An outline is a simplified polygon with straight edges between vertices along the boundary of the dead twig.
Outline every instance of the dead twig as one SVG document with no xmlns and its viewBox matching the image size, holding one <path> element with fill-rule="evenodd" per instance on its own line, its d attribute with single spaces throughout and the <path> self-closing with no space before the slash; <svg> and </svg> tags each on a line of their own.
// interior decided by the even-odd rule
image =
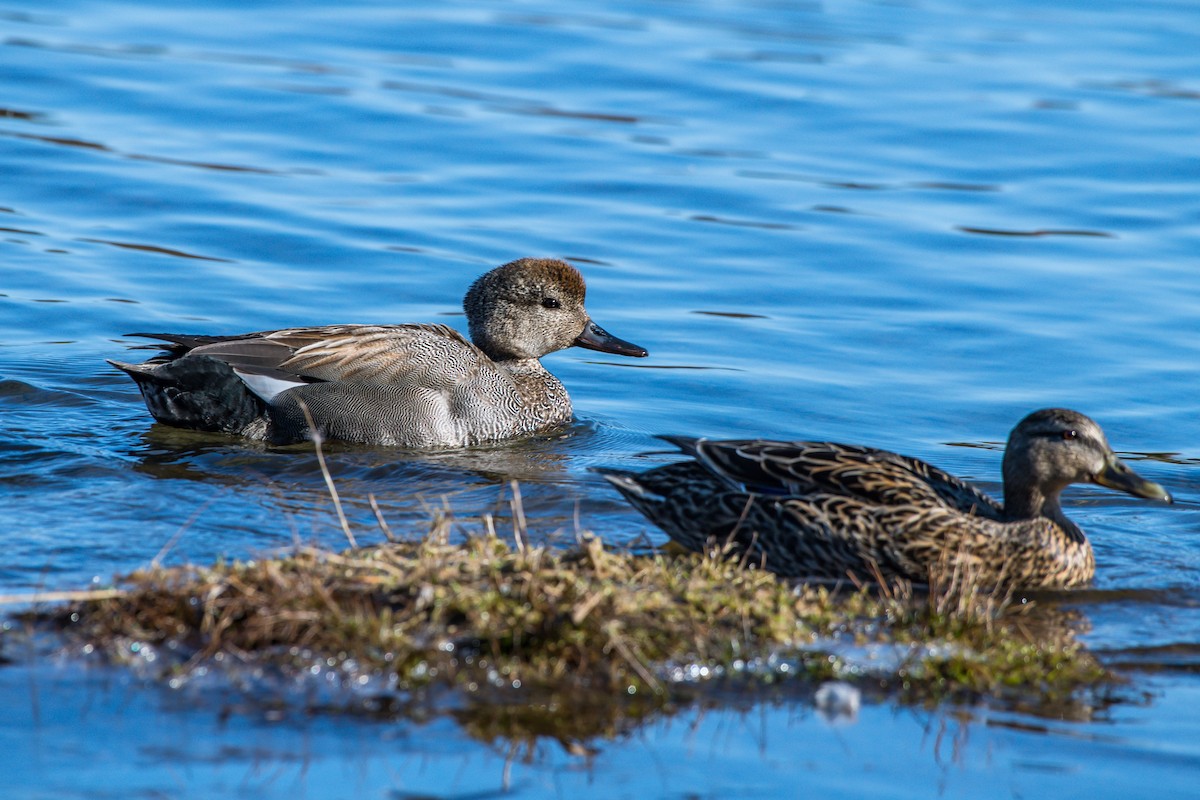
<svg viewBox="0 0 1200 800">
<path fill-rule="evenodd" d="M 350 527 L 342 506 L 339 495 L 325 460 L 322 447 L 323 437 L 317 427 L 306 403 L 301 399 L 297 398 L 297 402 L 302 411 L 310 432 L 319 466 L 331 497 L 342 529 L 351 547 L 357 549 L 358 545 Z"/>
</svg>

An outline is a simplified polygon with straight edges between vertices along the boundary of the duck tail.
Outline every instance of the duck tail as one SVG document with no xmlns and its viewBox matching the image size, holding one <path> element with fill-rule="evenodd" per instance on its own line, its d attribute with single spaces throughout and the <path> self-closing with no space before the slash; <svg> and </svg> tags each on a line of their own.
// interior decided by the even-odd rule
<svg viewBox="0 0 1200 800">
<path fill-rule="evenodd" d="M 683 454 L 694 457 L 698 457 L 699 451 L 699 447 L 706 439 L 702 438 L 674 435 L 659 435 L 655 437 L 676 446 Z"/>
<path fill-rule="evenodd" d="M 629 503 L 654 522 L 660 517 L 659 511 L 665 505 L 665 497 L 654 489 L 652 485 L 640 480 L 644 473 L 639 473 L 625 470 L 608 468 L 596 468 L 592 470 L 601 475 L 623 495 Z"/>
<path fill-rule="evenodd" d="M 266 417 L 265 403 L 253 393 L 227 363 L 208 356 L 193 355 L 162 363 L 152 361 L 141 364 L 133 364 L 112 360 L 107 362 L 130 376 L 137 385 L 152 416 L 161 423 L 195 430 L 245 435 L 252 424 Z"/>
<path fill-rule="evenodd" d="M 154 365 L 150 364 L 132 364 L 111 359 L 105 359 L 112 366 L 124 372 L 140 384 L 140 380 L 148 378 L 150 373 L 152 373 Z"/>
</svg>

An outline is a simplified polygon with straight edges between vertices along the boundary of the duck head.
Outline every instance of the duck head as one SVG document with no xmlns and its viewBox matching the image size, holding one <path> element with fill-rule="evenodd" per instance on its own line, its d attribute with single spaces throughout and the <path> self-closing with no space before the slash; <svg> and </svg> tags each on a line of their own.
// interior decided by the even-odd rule
<svg viewBox="0 0 1200 800">
<path fill-rule="evenodd" d="M 464 304 L 472 341 L 490 357 L 497 360 L 534 359 L 573 346 L 633 357 L 646 357 L 647 350 L 612 335 L 591 320 L 584 306 L 586 288 L 581 274 L 572 266 L 560 260 L 525 258 L 497 267 L 476 280 L 465 295 Z"/>
<path fill-rule="evenodd" d="M 1051 408 L 1033 412 L 1018 423 L 1008 438 L 1003 464 L 1005 511 L 1010 518 L 1019 519 L 1046 516 L 1065 523 L 1059 504 L 1059 494 L 1071 483 L 1093 483 L 1143 498 L 1171 502 L 1170 494 L 1160 485 L 1144 479 L 1115 455 L 1099 425 L 1087 416 L 1069 409 Z"/>
</svg>

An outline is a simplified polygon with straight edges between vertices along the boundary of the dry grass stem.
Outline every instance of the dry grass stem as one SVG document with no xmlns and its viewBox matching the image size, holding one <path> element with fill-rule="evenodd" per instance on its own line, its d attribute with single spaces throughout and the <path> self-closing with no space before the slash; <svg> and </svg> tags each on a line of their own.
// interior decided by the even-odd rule
<svg viewBox="0 0 1200 800">
<path fill-rule="evenodd" d="M 39 591 L 23 593 L 0 595 L 0 605 L 34 604 L 45 603 L 82 602 L 108 600 L 116 598 L 124 594 L 125 590 L 114 588 L 104 589 L 64 591 Z"/>
<path fill-rule="evenodd" d="M 379 506 L 374 493 L 369 493 L 368 498 L 369 504 L 380 528 L 386 539 L 390 542 L 397 541 L 397 538 L 386 521 Z"/>
<path fill-rule="evenodd" d="M 316 457 L 328 491 L 335 507 L 341 528 L 349 543 L 352 548 L 357 548 L 357 542 L 352 532 L 343 508 L 338 491 L 328 468 L 323 452 L 323 437 L 315 422 L 307 405 L 303 400 L 298 398 L 297 402 L 308 426 Z"/>
</svg>

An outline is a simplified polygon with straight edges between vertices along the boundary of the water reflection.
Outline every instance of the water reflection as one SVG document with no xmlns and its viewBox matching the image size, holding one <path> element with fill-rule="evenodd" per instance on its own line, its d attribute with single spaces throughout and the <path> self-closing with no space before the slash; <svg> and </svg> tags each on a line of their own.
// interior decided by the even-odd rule
<svg viewBox="0 0 1200 800">
<path fill-rule="evenodd" d="M 102 143 L 74 138 L 0 131 L 1 136 L 30 140 L 63 147 L 80 148 L 108 153 L 136 161 L 143 161 L 224 172 L 247 173 L 270 175 L 283 174 L 281 171 L 249 166 L 196 161 L 144 154 L 119 152 Z M 84 239 L 79 240 L 137 249 L 145 249 L 151 252 L 159 252 L 169 255 L 181 255 L 194 258 L 206 258 L 201 256 L 190 256 L 166 249 L 116 242 L 100 239 Z M 210 258 L 206 260 L 224 260 Z"/>
<path fill-rule="evenodd" d="M 90 238 L 83 238 L 78 241 L 110 245 L 114 247 L 160 254 L 178 258 L 190 259 L 228 263 L 236 263 L 232 260 L 190 253 L 175 249 L 155 245 Z M 212 168 L 235 169 L 223 167 L 214 167 Z"/>
<path fill-rule="evenodd" d="M 302 669 L 283 669 L 247 654 L 196 659 L 184 641 L 160 646 L 131 642 L 126 663 L 113 668 L 91 646 L 62 648 L 57 639 L 10 626 L 0 635 L 0 667 L 20 671 L 40 663 L 120 678 L 127 668 L 153 690 L 177 697 L 172 702 L 226 717 L 264 718 L 273 721 L 320 716 L 394 722 L 425 722 L 438 717 L 449 717 L 471 738 L 532 754 L 544 743 L 556 743 L 572 755 L 592 754 L 607 741 L 629 736 L 672 717 L 701 709 L 718 714 L 758 712 L 769 706 L 790 716 L 816 716 L 840 727 L 852 725 L 898 699 L 910 714 L 944 723 L 950 717 L 966 724 L 1011 719 L 1011 726 L 1041 733 L 1071 732 L 1056 723 L 1079 723 L 1107 717 L 1114 706 L 1145 703 L 1143 696 L 1110 686 L 1078 696 L 1039 695 L 1035 687 L 1013 689 L 975 704 L 970 698 L 957 698 L 937 713 L 924 713 L 928 696 L 907 696 L 902 684 L 884 676 L 860 675 L 835 683 L 805 681 L 783 667 L 789 660 L 779 658 L 774 679 L 759 668 L 753 675 L 726 674 L 699 681 L 671 682 L 669 702 L 658 696 L 616 697 L 578 685 L 555 690 L 505 685 L 399 687 L 385 675 L 356 673 L 352 663 L 338 664 L 321 658 Z M 852 713 L 843 700 L 831 704 L 826 696 L 834 685 L 854 693 Z M 1046 626 L 1051 618 L 1079 620 L 1078 615 L 1053 612 L 1038 620 L 1036 612 L 1030 615 L 1031 626 Z M 0 674 L 0 684 L 13 675 L 7 670 Z M 1031 717 L 1047 720 L 1048 724 L 1031 723 Z"/>
<path fill-rule="evenodd" d="M 879 784 L 941 787 L 950 796 L 987 795 L 1001 773 L 1009 786 L 1043 788 L 1045 775 L 1063 775 L 1063 792 L 1080 783 L 1079 745 L 1092 744 L 1113 751 L 1137 742 L 1137 719 L 1094 732 L 1069 722 L 1032 722 L 1020 715 L 971 706 L 937 712 L 866 705 L 860 724 L 831 726 L 809 708 L 764 692 L 755 704 L 686 705 L 647 719 L 636 729 L 610 723 L 606 733 L 589 740 L 532 736 L 521 709 L 489 704 L 476 716 L 473 701 L 429 715 L 429 699 L 402 698 L 395 704 L 364 699 L 361 714 L 348 717 L 323 704 L 324 689 L 311 690 L 311 711 L 277 707 L 255 694 L 251 680 L 239 691 L 195 685 L 179 690 L 148 689 L 126 675 L 93 668 L 69 681 L 60 665 L 36 673 L 21 665 L 0 666 L 0 694 L 10 699 L 8 719 L 27 732 L 8 747 L 6 785 L 15 794 L 78 796 L 69 786 L 95 797 L 119 781 L 124 792 L 196 796 L 226 792 L 231 784 L 262 799 L 370 793 L 382 786 L 396 797 L 613 797 L 625 785 L 646 796 L 745 796 L 753 786 L 758 796 L 787 796 L 801 779 L 836 797 Z M 1114 777 L 1113 785 L 1124 789 L 1135 779 Z M 1021 774 L 1041 774 L 1041 782 L 1022 781 Z M 187 744 L 177 744 L 180 730 L 188 731 Z"/>
<path fill-rule="evenodd" d="M 577 422 L 561 433 L 528 437 L 502 444 L 443 451 L 407 451 L 403 449 L 326 443 L 322 449 L 331 469 L 337 472 L 339 482 L 391 482 L 420 487 L 426 476 L 448 473 L 469 483 L 474 477 L 494 484 L 510 481 L 554 482 L 568 479 L 572 451 L 589 449 L 587 438 L 596 434 L 595 426 Z M 211 435 L 154 424 L 140 435 L 140 445 L 132 450 L 138 461 L 136 468 L 156 477 L 238 480 L 250 471 L 281 477 L 319 474 L 319 466 L 311 442 L 281 447 Z"/>
<path fill-rule="evenodd" d="M 624 510 L 618 499 L 605 494 L 595 497 L 578 492 L 578 481 L 594 482 L 585 465 L 606 460 L 611 441 L 596 425 L 582 422 L 551 436 L 536 436 L 500 445 L 430 452 L 326 444 L 323 455 L 339 498 L 356 530 L 380 537 L 386 525 L 406 538 L 421 535 L 439 515 L 455 519 L 460 536 L 481 533 L 486 515 L 502 534 L 514 527 L 514 503 L 525 514 L 532 537 L 537 543 L 565 537 L 570 542 L 599 514 Z M 224 491 L 259 496 L 291 523 L 311 517 L 316 510 L 328 508 L 331 500 L 318 458 L 310 443 L 277 448 L 255 443 L 213 441 L 213 436 L 156 425 L 139 435 L 140 445 L 133 450 L 133 470 L 157 480 L 195 482 L 201 494 L 211 494 L 212 487 L 222 487 Z M 221 518 L 230 512 L 206 508 L 204 513 Z"/>
<path fill-rule="evenodd" d="M 1108 238 L 1116 238 L 1114 234 L 1101 231 L 1056 229 L 1009 230 L 1003 229 L 961 226 L 957 226 L 957 229 L 966 233 L 996 236 L 1027 237 L 1043 237 L 1066 236 Z"/>
<path fill-rule="evenodd" d="M 385 81 L 382 88 L 405 93 L 430 94 L 456 99 L 477 101 L 483 104 L 486 110 L 504 113 L 586 120 L 631 125 L 643 123 L 666 124 L 666 120 L 615 112 L 568 109 L 547 105 L 537 99 L 503 95 L 452 86 L 393 81 Z"/>
</svg>

